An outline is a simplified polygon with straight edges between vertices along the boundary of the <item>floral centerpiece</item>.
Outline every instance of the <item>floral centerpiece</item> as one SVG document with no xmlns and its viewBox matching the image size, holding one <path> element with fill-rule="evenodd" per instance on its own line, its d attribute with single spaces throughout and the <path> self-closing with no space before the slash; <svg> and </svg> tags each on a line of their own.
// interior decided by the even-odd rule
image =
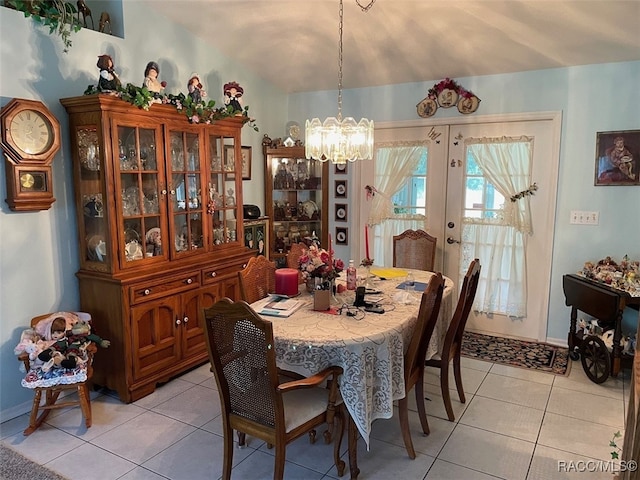
<svg viewBox="0 0 640 480">
<path fill-rule="evenodd" d="M 329 289 L 331 285 L 344 269 L 344 263 L 341 259 L 333 257 L 333 251 L 328 251 L 312 244 L 308 248 L 299 259 L 299 268 L 302 273 L 302 277 L 309 287 L 310 283 L 318 284 L 324 289 Z"/>
<path fill-rule="evenodd" d="M 626 291 L 633 296 L 640 296 L 640 261 L 632 261 L 625 255 L 622 260 L 618 263 L 608 256 L 596 263 L 589 261 L 585 263 L 583 268 L 578 274 L 588 278 L 611 286 L 618 289 Z"/>
</svg>

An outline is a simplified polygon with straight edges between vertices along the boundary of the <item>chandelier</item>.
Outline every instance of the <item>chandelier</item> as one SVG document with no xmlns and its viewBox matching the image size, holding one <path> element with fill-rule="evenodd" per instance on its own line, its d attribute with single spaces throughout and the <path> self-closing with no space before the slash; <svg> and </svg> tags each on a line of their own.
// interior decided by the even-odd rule
<svg viewBox="0 0 640 480">
<path fill-rule="evenodd" d="M 373 155 L 374 129 L 374 122 L 364 118 L 357 123 L 353 117 L 342 118 L 343 35 L 343 0 L 339 1 L 339 45 L 338 68 L 338 117 L 329 117 L 322 123 L 318 117 L 305 121 L 305 156 L 309 159 L 313 158 L 324 162 L 329 160 L 335 164 L 344 164 L 365 159 L 372 159 Z M 366 13 L 376 0 L 371 1 L 365 8 L 356 0 L 358 4 Z"/>
</svg>

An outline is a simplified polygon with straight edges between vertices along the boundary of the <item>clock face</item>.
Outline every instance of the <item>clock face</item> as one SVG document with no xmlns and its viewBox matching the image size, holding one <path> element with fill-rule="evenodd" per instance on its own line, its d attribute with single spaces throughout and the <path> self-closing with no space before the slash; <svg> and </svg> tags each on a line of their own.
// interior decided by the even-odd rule
<svg viewBox="0 0 640 480">
<path fill-rule="evenodd" d="M 25 109 L 14 116 L 9 126 L 9 132 L 17 148 L 30 155 L 36 155 L 42 153 L 50 147 L 54 138 L 52 127 L 48 119 L 40 113 L 34 110 Z"/>
</svg>

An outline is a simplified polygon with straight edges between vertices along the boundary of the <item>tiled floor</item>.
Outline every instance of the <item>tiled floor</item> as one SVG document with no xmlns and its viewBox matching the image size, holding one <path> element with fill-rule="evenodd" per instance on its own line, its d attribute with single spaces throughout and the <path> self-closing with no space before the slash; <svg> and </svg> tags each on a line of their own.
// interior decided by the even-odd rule
<svg viewBox="0 0 640 480">
<path fill-rule="evenodd" d="M 512 479 L 516 480 L 569 479 L 612 479 L 610 472 L 575 472 L 586 464 L 592 470 L 594 463 L 572 463 L 580 460 L 611 460 L 609 443 L 615 432 L 622 431 L 627 403 L 630 372 L 626 371 L 617 379 L 609 378 L 604 385 L 596 385 L 587 379 L 579 363 L 574 363 L 569 376 L 555 376 L 463 358 L 463 377 L 467 399 L 466 405 L 454 401 L 455 423 L 447 420 L 439 390 L 439 379 L 432 368 L 426 374 L 430 436 L 421 435 L 417 413 L 411 416 L 413 442 L 418 454 L 415 460 L 409 460 L 403 445 L 397 417 L 374 422 L 370 452 L 360 440 L 358 456 L 361 479 L 463 479 L 467 480 Z M 35 461 L 73 480 L 100 479 L 147 480 L 217 479 L 221 475 L 223 442 L 221 435 L 220 404 L 213 377 L 206 364 L 159 388 L 152 394 L 128 406 L 109 394 L 97 394 L 93 401 L 93 427 L 85 429 L 78 408 L 52 413 L 47 423 L 29 437 L 21 435 L 28 422 L 27 415 L 3 423 L 0 430 L 3 442 Z M 320 441 L 311 446 L 306 436 L 288 446 L 285 479 L 331 479 L 337 476 L 332 460 L 331 447 Z M 261 441 L 249 439 L 248 448 L 234 450 L 233 479 L 271 479 L 273 474 L 273 452 Z M 558 472 L 559 464 L 576 467 L 572 473 Z M 411 391 L 411 408 L 415 411 L 415 396 Z"/>
</svg>

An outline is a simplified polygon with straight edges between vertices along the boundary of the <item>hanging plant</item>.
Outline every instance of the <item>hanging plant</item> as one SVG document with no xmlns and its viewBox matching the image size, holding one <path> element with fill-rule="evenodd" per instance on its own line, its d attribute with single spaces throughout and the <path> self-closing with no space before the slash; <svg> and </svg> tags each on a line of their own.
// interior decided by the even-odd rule
<svg viewBox="0 0 640 480">
<path fill-rule="evenodd" d="M 7 7 L 23 12 L 25 17 L 30 17 L 37 23 L 49 27 L 49 34 L 51 35 L 55 33 L 61 37 L 64 45 L 63 51 L 67 53 L 72 44 L 70 37 L 72 31 L 77 32 L 83 27 L 76 18 L 77 10 L 75 6 L 62 0 L 33 0 L 29 1 L 21 0 L 5 0 L 4 4 Z"/>
</svg>

